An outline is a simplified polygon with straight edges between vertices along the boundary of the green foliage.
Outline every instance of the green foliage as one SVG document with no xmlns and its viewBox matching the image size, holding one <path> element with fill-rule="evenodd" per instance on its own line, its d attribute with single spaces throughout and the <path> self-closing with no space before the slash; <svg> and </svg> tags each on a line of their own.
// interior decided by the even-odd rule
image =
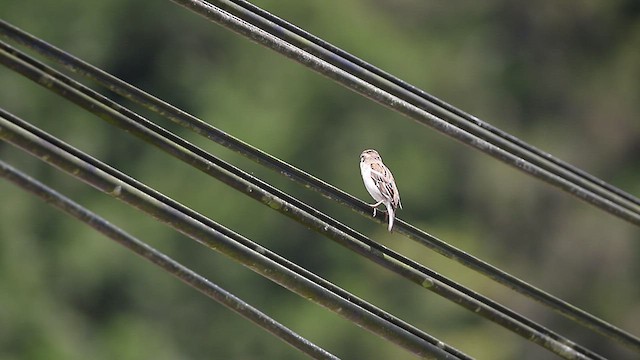
<svg viewBox="0 0 640 360">
<path fill-rule="evenodd" d="M 358 155 L 363 148 L 377 148 L 396 177 L 404 205 L 398 216 L 457 246 L 635 334 L 640 334 L 638 270 L 640 254 L 638 229 L 375 104 L 278 55 L 207 21 L 170 2 L 112 0 L 31 2 L 4 0 L 0 4 L 3 19 L 168 101 L 231 134 L 368 201 L 358 173 Z M 557 2 L 548 0 L 530 4 L 506 0 L 446 2 L 402 1 L 351 1 L 332 6 L 324 2 L 264 1 L 258 5 L 457 106 L 636 195 L 640 193 L 639 141 L 640 131 L 640 11 L 633 1 Z M 88 229 L 9 185 L 0 181 L 0 359 L 301 358 L 300 353 Z M 550 357 L 546 351 L 362 259 L 208 177 L 125 134 L 4 68 L 0 70 L 0 105 L 202 213 L 361 296 L 473 356 L 490 359 L 533 359 Z M 292 294 L 215 253 L 207 251 L 182 236 L 0 142 L 0 157 L 70 196 L 136 236 L 176 258 L 336 355 L 347 358 L 411 358 L 339 317 Z M 380 242 L 551 327 L 600 353 L 619 359 L 632 355 L 500 286 L 341 207 L 229 151 L 153 116 L 158 122 L 217 155 L 295 195 Z"/>
</svg>

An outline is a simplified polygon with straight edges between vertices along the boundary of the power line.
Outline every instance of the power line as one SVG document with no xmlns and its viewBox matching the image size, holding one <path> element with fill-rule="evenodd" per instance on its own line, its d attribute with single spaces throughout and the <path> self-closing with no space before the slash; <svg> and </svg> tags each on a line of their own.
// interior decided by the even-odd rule
<svg viewBox="0 0 640 360">
<path fill-rule="evenodd" d="M 0 160 L 0 177 L 4 178 L 10 182 L 87 225 L 154 264 L 203 294 L 246 318 L 283 341 L 314 359 L 338 359 L 338 357 L 319 347 L 219 286 L 172 259 L 166 255 L 120 229 L 103 218 L 83 207 L 61 194 L 39 182 Z"/>
<path fill-rule="evenodd" d="M 0 22 L 0 34 L 26 45 L 53 60 L 93 80 L 124 97 L 139 103 L 178 124 L 188 128 L 259 163 L 271 168 L 282 174 L 349 207 L 367 217 L 371 216 L 370 208 L 363 202 L 345 192 L 239 140 L 212 126 L 88 64 L 4 22 Z M 634 349 L 640 350 L 640 339 L 612 325 L 525 282 L 486 263 L 403 221 L 399 221 L 396 230 L 421 244 L 470 268 L 518 292 L 543 304 L 571 320 Z M 26 61 L 29 60 L 12 48 L 0 43 L 2 48 Z M 453 283 L 448 285 L 464 292 Z M 358 239 L 358 233 L 352 234 Z M 476 293 L 469 293 L 474 298 Z M 447 279 L 439 279 L 445 283 Z M 378 215 L 380 220 L 384 215 Z"/>
<path fill-rule="evenodd" d="M 363 309 L 359 306 L 331 292 L 303 276 L 279 264 L 260 253 L 241 244 L 228 236 L 173 208 L 157 201 L 152 197 L 83 161 L 7 120 L 4 111 L 0 115 L 0 138 L 14 145 L 103 192 L 120 200 L 142 211 L 205 246 L 224 254 L 248 268 L 293 292 L 330 310 L 375 334 L 413 353 L 427 358 L 448 359 L 458 358 L 441 348 L 443 344 L 435 345 Z"/>
<path fill-rule="evenodd" d="M 561 356 L 584 358 L 601 358 L 588 350 L 520 316 L 515 319 L 501 308 L 495 309 L 495 303 L 469 290 L 465 294 L 436 278 L 437 274 L 423 267 L 413 267 L 413 262 L 378 245 L 378 249 L 372 250 L 370 239 L 367 243 L 346 233 L 342 229 L 348 228 L 340 223 L 338 228 L 325 220 L 337 223 L 333 219 L 278 191 L 245 173 L 199 149 L 152 123 L 105 99 L 100 95 L 76 83 L 51 69 L 44 72 L 8 54 L 2 50 L 0 54 L 5 54 L 0 59 L 3 64 L 39 83 L 99 116 L 101 118 L 152 144 L 257 200 L 309 227 L 324 234 L 335 241 L 410 280 L 468 309 Z M 67 84 L 72 83 L 77 88 L 83 88 L 82 93 Z M 116 108 L 121 112 L 116 112 L 103 103 L 109 103 L 111 107 Z M 136 122 L 121 113 L 133 115 Z M 102 103 L 98 103 L 94 99 L 102 99 Z M 40 63 L 39 68 L 48 68 Z M 65 81 L 57 80 L 64 77 Z M 91 94 L 91 99 L 85 94 Z M 253 183 L 245 179 L 252 179 Z"/>
<path fill-rule="evenodd" d="M 78 150 L 23 120 L 1 109 L 0 113 L 6 120 L 73 156 L 127 184 L 166 205 L 202 223 L 279 264 L 303 276 L 317 284 L 377 316 L 386 320 L 423 339 L 461 359 L 468 359 L 469 357 L 428 334 L 385 311 L 380 309 L 322 278 L 233 231 L 190 209 L 119 171 Z"/>
<path fill-rule="evenodd" d="M 609 200 L 636 212 L 640 212 L 640 199 L 557 158 L 548 153 L 542 151 L 474 116 L 465 112 L 339 48 L 244 0 L 211 0 L 210 2 L 222 9 L 297 47 L 310 53 L 344 70 L 365 80 L 371 84 L 391 93 L 467 131 L 521 157 L 526 160 L 560 176 L 571 179 L 582 186 L 596 192 Z"/>
<path fill-rule="evenodd" d="M 640 211 L 635 205 L 633 210 L 621 205 L 624 199 L 614 202 L 571 180 L 556 174 L 524 159 L 513 153 L 499 147 L 484 138 L 479 137 L 444 120 L 403 99 L 396 96 L 287 42 L 213 5 L 201 0 L 171 0 L 214 22 L 259 44 L 269 48 L 335 81 L 353 91 L 410 118 L 423 125 L 427 125 L 465 144 L 483 152 L 499 160 L 528 174 L 551 184 L 599 208 L 634 224 L 640 225 Z"/>
</svg>

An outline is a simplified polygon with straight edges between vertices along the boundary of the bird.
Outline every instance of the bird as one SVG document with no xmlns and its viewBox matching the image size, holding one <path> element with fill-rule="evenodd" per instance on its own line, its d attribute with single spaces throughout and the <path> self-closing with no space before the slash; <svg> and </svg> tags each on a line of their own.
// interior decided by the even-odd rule
<svg viewBox="0 0 640 360">
<path fill-rule="evenodd" d="M 360 156 L 360 167 L 363 180 L 366 189 L 376 202 L 375 204 L 366 204 L 373 208 L 373 215 L 375 218 L 377 206 L 384 204 L 388 214 L 388 231 L 391 232 L 393 227 L 395 216 L 395 212 L 397 208 L 402 209 L 399 192 L 396 185 L 394 178 L 390 170 L 384 164 L 381 157 L 377 151 L 372 149 L 367 149 L 362 152 Z"/>
</svg>

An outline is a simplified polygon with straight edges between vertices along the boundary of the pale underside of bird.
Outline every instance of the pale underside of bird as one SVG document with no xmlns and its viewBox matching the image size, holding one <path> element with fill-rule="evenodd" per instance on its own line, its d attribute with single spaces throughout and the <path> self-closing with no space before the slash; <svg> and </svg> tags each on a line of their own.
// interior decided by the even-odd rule
<svg viewBox="0 0 640 360">
<path fill-rule="evenodd" d="M 375 216 L 377 206 L 384 204 L 387 210 L 388 220 L 388 230 L 391 231 L 393 227 L 395 216 L 395 212 L 397 208 L 402 209 L 399 193 L 393 176 L 390 170 L 386 167 L 377 151 L 371 149 L 362 151 L 360 158 L 360 167 L 363 180 L 366 189 L 376 202 L 375 204 L 367 204 L 373 208 L 373 216 Z"/>
</svg>

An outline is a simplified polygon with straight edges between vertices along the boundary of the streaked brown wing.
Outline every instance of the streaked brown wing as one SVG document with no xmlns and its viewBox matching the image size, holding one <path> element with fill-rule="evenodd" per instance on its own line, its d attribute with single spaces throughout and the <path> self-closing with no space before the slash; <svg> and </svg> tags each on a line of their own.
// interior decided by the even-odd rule
<svg viewBox="0 0 640 360">
<path fill-rule="evenodd" d="M 398 193 L 393 183 L 394 181 L 393 177 L 388 169 L 383 165 L 379 163 L 372 163 L 371 166 L 372 169 L 371 176 L 379 190 L 382 195 L 392 203 L 394 207 L 398 207 L 399 199 Z"/>
</svg>

